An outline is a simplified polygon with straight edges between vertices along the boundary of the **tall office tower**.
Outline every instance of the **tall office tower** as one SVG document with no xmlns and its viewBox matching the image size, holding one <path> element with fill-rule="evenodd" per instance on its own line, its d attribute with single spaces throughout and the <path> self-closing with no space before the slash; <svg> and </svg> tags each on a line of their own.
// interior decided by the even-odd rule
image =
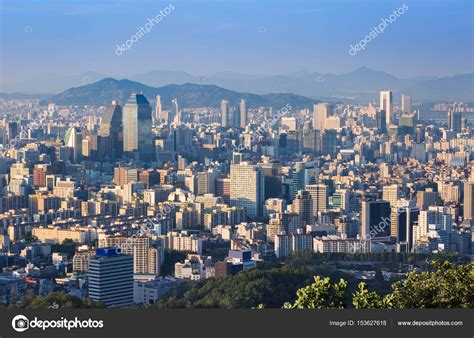
<svg viewBox="0 0 474 338">
<path fill-rule="evenodd" d="M 115 99 L 113 100 L 111 105 L 106 105 L 101 121 L 98 134 L 100 138 L 99 140 L 100 144 L 99 147 L 100 157 L 112 161 L 118 158 L 122 155 L 123 147 L 123 136 L 122 113 L 122 108 Z"/>
<path fill-rule="evenodd" d="M 74 163 L 76 163 L 80 161 L 82 152 L 82 132 L 76 127 L 70 127 L 66 132 L 64 140 L 65 144 L 65 146 L 70 148 L 72 149 L 71 154 L 70 160 Z"/>
<path fill-rule="evenodd" d="M 241 99 L 239 106 L 240 120 L 240 128 L 244 128 L 247 126 L 248 122 L 248 114 L 246 101 L 245 99 Z M 237 124 L 236 126 L 238 126 Z"/>
<path fill-rule="evenodd" d="M 461 132 L 462 128 L 461 124 L 462 120 L 462 113 L 458 111 L 449 111 L 448 114 L 448 129 L 456 133 L 457 133 Z"/>
<path fill-rule="evenodd" d="M 228 127 L 232 126 L 230 124 L 229 107 L 229 103 L 228 101 L 223 99 L 224 100 L 221 100 L 220 108 L 221 110 L 221 126 L 224 127 Z"/>
<path fill-rule="evenodd" d="M 297 213 L 301 220 L 301 225 L 313 224 L 313 204 L 311 196 L 309 192 L 304 190 L 299 190 L 293 202 L 293 212 Z"/>
<path fill-rule="evenodd" d="M 162 106 L 161 99 L 160 95 L 157 95 L 156 98 L 155 115 L 155 120 L 157 121 L 161 121 L 163 117 L 162 116 Z"/>
<path fill-rule="evenodd" d="M 464 219 L 471 221 L 474 220 L 474 181 L 469 181 L 464 183 Z"/>
<path fill-rule="evenodd" d="M 245 207 L 248 217 L 254 218 L 263 216 L 264 192 L 264 174 L 262 169 L 259 166 L 242 163 L 237 165 L 231 165 L 230 172 L 231 183 L 230 192 L 230 196 L 231 206 Z"/>
<path fill-rule="evenodd" d="M 321 136 L 321 154 L 324 155 L 330 155 L 334 159 L 337 154 L 337 131 L 335 130 L 324 130 Z"/>
<path fill-rule="evenodd" d="M 376 113 L 376 126 L 379 132 L 385 132 L 387 131 L 386 118 L 386 112 L 383 110 L 378 110 Z"/>
<path fill-rule="evenodd" d="M 172 99 L 171 111 L 170 112 L 168 115 L 167 120 L 168 124 L 170 124 L 174 122 L 177 116 L 179 117 L 179 105 L 178 100 L 179 99 L 176 98 Z"/>
<path fill-rule="evenodd" d="M 387 186 L 383 186 L 383 200 L 388 201 L 389 201 L 391 206 L 396 206 L 398 202 L 399 188 L 397 184 Z"/>
<path fill-rule="evenodd" d="M 164 258 L 160 256 L 160 250 L 153 246 L 149 237 L 132 237 L 128 238 L 124 236 L 110 236 L 106 238 L 106 247 L 121 248 L 118 249 L 120 253 L 133 256 L 133 273 L 138 274 L 159 275 L 160 271 L 160 263 Z"/>
<path fill-rule="evenodd" d="M 436 206 L 438 202 L 439 198 L 439 193 L 434 191 L 430 188 L 429 188 L 424 191 L 418 191 L 416 196 L 417 202 L 417 206 L 422 210 L 427 210 L 429 206 Z"/>
<path fill-rule="evenodd" d="M 311 185 L 307 185 L 305 189 L 307 191 L 310 193 L 312 199 L 313 209 L 313 216 L 316 217 L 318 216 L 318 212 L 326 210 L 328 207 L 328 188 L 326 185 L 322 184 L 315 184 Z"/>
<path fill-rule="evenodd" d="M 133 304 L 133 257 L 129 255 L 118 254 L 116 248 L 97 248 L 95 256 L 90 256 L 89 261 L 88 284 L 89 296 L 92 300 L 102 302 L 107 306 L 127 307 Z"/>
<path fill-rule="evenodd" d="M 319 130 L 324 130 L 325 126 L 326 119 L 333 114 L 334 107 L 333 104 L 327 103 L 319 103 L 313 106 L 313 118 L 312 120 L 313 128 Z"/>
<path fill-rule="evenodd" d="M 305 163 L 303 162 L 296 162 L 292 171 L 291 192 L 291 199 L 293 200 L 295 197 L 298 191 L 303 189 L 305 185 Z"/>
<path fill-rule="evenodd" d="M 392 206 L 391 219 L 391 237 L 395 238 L 400 247 L 400 252 L 411 252 L 413 245 L 413 227 L 417 224 L 420 211 L 416 204 L 414 200 L 400 200 L 396 206 Z"/>
<path fill-rule="evenodd" d="M 390 203 L 387 201 L 362 201 L 362 208 L 361 233 L 362 239 L 368 239 L 366 238 L 375 239 L 388 238 L 391 233 L 391 212 Z"/>
<path fill-rule="evenodd" d="M 402 104 L 401 109 L 402 113 L 407 113 L 411 114 L 412 112 L 412 104 L 411 97 L 406 95 L 402 94 Z"/>
<path fill-rule="evenodd" d="M 7 141 L 11 141 L 12 140 L 16 137 L 20 135 L 20 132 L 21 128 L 19 123 L 17 122 L 11 121 L 13 122 L 8 122 L 6 126 Z"/>
<path fill-rule="evenodd" d="M 391 123 L 393 118 L 392 113 L 393 98 L 392 91 L 380 91 L 380 110 L 384 110 L 386 113 L 386 125 L 388 125 Z"/>
<path fill-rule="evenodd" d="M 154 160 L 153 156 L 154 152 L 154 144 L 152 130 L 152 110 L 148 101 L 144 95 L 133 93 L 127 101 L 123 109 L 123 148 L 126 153 L 133 158 L 138 158 L 144 161 L 150 161 Z"/>
</svg>

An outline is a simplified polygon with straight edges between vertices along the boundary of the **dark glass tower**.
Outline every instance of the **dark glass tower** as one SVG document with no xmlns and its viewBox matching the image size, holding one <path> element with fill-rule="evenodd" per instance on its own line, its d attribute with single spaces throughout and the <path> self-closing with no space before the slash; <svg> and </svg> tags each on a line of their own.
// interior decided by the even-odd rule
<svg viewBox="0 0 474 338">
<path fill-rule="evenodd" d="M 106 161 L 113 161 L 122 155 L 123 145 L 123 137 L 122 114 L 122 107 L 114 100 L 111 105 L 107 105 L 103 114 L 98 135 L 99 137 L 99 148 L 100 158 Z"/>
<path fill-rule="evenodd" d="M 152 109 L 148 101 L 144 95 L 133 93 L 127 101 L 123 109 L 123 149 L 127 156 L 145 161 L 154 161 L 154 153 L 152 129 Z"/>
</svg>

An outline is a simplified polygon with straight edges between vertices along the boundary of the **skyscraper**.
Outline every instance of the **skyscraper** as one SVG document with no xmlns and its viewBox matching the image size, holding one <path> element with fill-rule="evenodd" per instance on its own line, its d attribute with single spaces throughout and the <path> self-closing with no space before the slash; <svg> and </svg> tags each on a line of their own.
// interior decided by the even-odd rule
<svg viewBox="0 0 474 338">
<path fill-rule="evenodd" d="M 376 113 L 376 126 L 379 132 L 385 132 L 387 131 L 386 126 L 386 112 L 383 110 L 378 110 Z"/>
<path fill-rule="evenodd" d="M 248 164 L 244 162 L 245 163 L 231 165 L 230 172 L 231 183 L 230 194 L 231 206 L 245 207 L 248 217 L 253 218 L 260 217 L 263 215 L 264 193 L 264 174 L 262 168 L 255 165 Z"/>
<path fill-rule="evenodd" d="M 470 181 L 472 182 L 465 182 L 464 185 L 464 219 L 471 221 L 474 219 L 474 181 Z"/>
<path fill-rule="evenodd" d="M 453 131 L 453 132 L 457 133 L 461 132 L 461 129 L 462 113 L 457 111 L 449 111 L 448 114 L 448 126 L 449 130 Z"/>
<path fill-rule="evenodd" d="M 72 149 L 71 157 L 71 161 L 76 164 L 80 159 L 82 152 L 82 132 L 76 127 L 70 127 L 66 132 L 64 140 L 66 147 L 68 147 Z"/>
<path fill-rule="evenodd" d="M 148 101 L 144 95 L 133 93 L 127 101 L 123 109 L 123 121 L 124 141 L 123 148 L 127 155 L 136 159 L 137 157 L 141 160 L 149 161 L 153 160 L 154 149 L 153 146 L 153 135 L 151 130 L 152 126 L 152 110 Z"/>
<path fill-rule="evenodd" d="M 362 201 L 362 210 L 361 233 L 362 238 L 365 239 L 369 238 L 371 239 L 384 238 L 388 238 L 391 233 L 391 213 L 390 202 L 381 200 L 379 201 Z"/>
<path fill-rule="evenodd" d="M 313 216 L 316 217 L 318 216 L 318 211 L 322 211 L 327 209 L 328 195 L 327 186 L 323 184 L 314 184 L 310 185 L 307 185 L 305 189 L 306 190 L 310 193 L 312 199 L 313 211 Z"/>
<path fill-rule="evenodd" d="M 402 104 L 401 109 L 402 113 L 412 113 L 412 104 L 411 97 L 406 95 L 402 94 Z"/>
<path fill-rule="evenodd" d="M 88 274 L 89 290 L 89 297 L 93 300 L 101 302 L 108 306 L 126 307 L 132 305 L 133 301 L 133 256 L 118 254 L 116 248 L 97 248 L 95 256 L 89 256 L 89 270 Z"/>
<path fill-rule="evenodd" d="M 319 130 L 324 130 L 325 126 L 326 119 L 330 116 L 333 115 L 333 111 L 334 107 L 332 104 L 328 103 L 319 103 L 313 106 L 313 128 Z"/>
<path fill-rule="evenodd" d="M 304 190 L 299 190 L 293 202 L 293 211 L 298 214 L 301 220 L 301 224 L 304 226 L 308 224 L 312 224 L 313 220 L 313 204 L 311 196 L 309 192 Z"/>
<path fill-rule="evenodd" d="M 248 115 L 246 101 L 245 99 L 241 99 L 239 106 L 240 118 L 240 128 L 245 128 L 248 123 Z"/>
<path fill-rule="evenodd" d="M 380 91 L 380 110 L 384 110 L 386 114 L 386 125 L 389 125 L 392 121 L 392 112 L 393 98 L 392 91 L 387 90 L 389 91 Z"/>
<path fill-rule="evenodd" d="M 156 98 L 155 115 L 155 120 L 158 121 L 162 120 L 163 119 L 162 114 L 162 108 L 161 99 L 160 95 L 157 95 Z"/>
<path fill-rule="evenodd" d="M 122 108 L 115 99 L 113 100 L 111 105 L 106 106 L 102 117 L 98 134 L 100 138 L 99 143 L 99 151 L 102 159 L 110 160 L 112 161 L 121 156 L 123 148 L 123 136 L 122 113 Z"/>
<path fill-rule="evenodd" d="M 221 102 L 220 106 L 221 110 L 221 126 L 224 127 L 230 127 L 230 123 L 229 110 L 229 105 L 228 107 L 229 102 L 228 101 L 223 99 Z"/>
<path fill-rule="evenodd" d="M 179 105 L 178 100 L 179 99 L 175 98 L 173 99 L 172 100 L 172 105 L 170 114 L 168 116 L 168 124 L 170 124 L 175 121 L 176 116 L 179 116 Z"/>
</svg>

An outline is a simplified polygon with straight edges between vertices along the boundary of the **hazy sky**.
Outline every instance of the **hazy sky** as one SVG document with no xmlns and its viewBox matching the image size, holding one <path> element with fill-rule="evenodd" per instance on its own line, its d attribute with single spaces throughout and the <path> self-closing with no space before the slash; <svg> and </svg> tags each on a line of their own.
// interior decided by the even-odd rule
<svg viewBox="0 0 474 338">
<path fill-rule="evenodd" d="M 175 9 L 133 45 L 131 49 L 119 56 L 115 54 L 117 44 L 123 44 L 140 27 L 166 7 L 170 2 L 139 0 L 122 1 L 100 0 L 67 0 L 61 1 L 1 0 L 1 76 L 4 83 L 15 82 L 48 73 L 68 75 L 91 71 L 108 74 L 127 75 L 159 69 L 166 70 L 182 70 L 195 75 L 208 75 L 220 71 L 230 71 L 255 74 L 279 74 L 303 69 L 325 73 L 342 73 L 363 66 L 385 71 L 401 77 L 424 75 L 444 76 L 474 71 L 473 58 L 473 0 L 380 1 L 336 0 L 326 1 L 268 0 L 172 1 Z M 354 56 L 348 55 L 349 48 L 367 35 L 382 18 L 387 18 L 405 3 L 409 9 L 367 45 L 365 49 Z"/>
</svg>

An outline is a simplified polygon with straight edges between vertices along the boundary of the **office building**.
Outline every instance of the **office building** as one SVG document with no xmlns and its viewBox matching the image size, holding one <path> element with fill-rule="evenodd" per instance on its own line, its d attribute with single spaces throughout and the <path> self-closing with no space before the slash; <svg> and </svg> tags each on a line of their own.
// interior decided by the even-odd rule
<svg viewBox="0 0 474 338">
<path fill-rule="evenodd" d="M 127 101 L 123 109 L 123 150 L 130 158 L 152 161 L 154 156 L 154 146 L 153 135 L 151 130 L 152 126 L 152 110 L 148 101 L 144 95 L 133 93 Z"/>
<path fill-rule="evenodd" d="M 96 255 L 89 257 L 88 288 L 89 296 L 92 300 L 104 303 L 107 306 L 127 307 L 133 304 L 133 257 L 130 255 L 118 254 L 116 248 L 100 248 L 96 250 Z"/>
<path fill-rule="evenodd" d="M 244 163 L 236 165 L 236 164 L 231 165 L 230 172 L 231 183 L 230 192 L 230 197 L 231 205 L 245 208 L 248 217 L 252 218 L 263 217 L 264 193 L 264 174 L 262 169 L 258 166 L 249 164 L 244 162 Z"/>
<path fill-rule="evenodd" d="M 386 124 L 387 126 L 392 122 L 393 118 L 392 113 L 393 115 L 393 96 L 392 91 L 380 91 L 380 110 L 384 110 L 386 115 Z"/>
<path fill-rule="evenodd" d="M 221 126 L 225 128 L 230 127 L 231 127 L 230 114 L 229 107 L 229 103 L 228 101 L 223 99 L 224 100 L 221 100 L 220 108 L 221 112 Z"/>
<path fill-rule="evenodd" d="M 391 233 L 391 213 L 390 202 L 381 200 L 379 201 L 362 201 L 362 209 L 361 232 L 362 239 L 388 239 Z"/>
<path fill-rule="evenodd" d="M 240 126 L 240 128 L 244 128 L 247 126 L 248 122 L 248 117 L 247 104 L 245 99 L 241 99 L 240 101 L 239 108 L 240 121 L 240 125 L 235 125 L 237 126 L 235 127 Z"/>
</svg>

